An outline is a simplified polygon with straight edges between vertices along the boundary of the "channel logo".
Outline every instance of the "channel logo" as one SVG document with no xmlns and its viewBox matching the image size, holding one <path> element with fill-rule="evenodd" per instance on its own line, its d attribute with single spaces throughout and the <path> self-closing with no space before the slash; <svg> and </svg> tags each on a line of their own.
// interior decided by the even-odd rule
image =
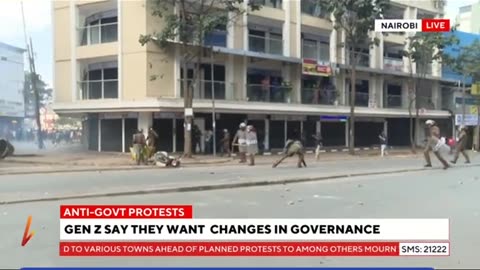
<svg viewBox="0 0 480 270">
<path fill-rule="evenodd" d="M 21 246 L 25 246 L 33 237 L 35 235 L 35 231 L 30 231 L 30 229 L 32 222 L 32 216 L 28 216 L 26 224 L 25 229 L 22 240 L 21 245 Z"/>
<path fill-rule="evenodd" d="M 411 20 L 405 20 L 401 19 L 399 20 L 375 20 L 375 32 L 450 32 L 450 19 L 433 19 Z"/>
</svg>

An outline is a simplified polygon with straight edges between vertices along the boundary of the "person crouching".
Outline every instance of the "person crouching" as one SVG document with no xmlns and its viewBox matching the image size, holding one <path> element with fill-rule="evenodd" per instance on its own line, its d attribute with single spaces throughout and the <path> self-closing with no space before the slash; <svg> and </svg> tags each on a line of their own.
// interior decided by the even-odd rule
<svg viewBox="0 0 480 270">
<path fill-rule="evenodd" d="M 307 168 L 307 165 L 304 159 L 304 149 L 302 144 L 301 141 L 296 140 L 296 141 L 292 140 L 288 140 L 286 143 L 284 150 L 284 154 L 282 158 L 275 162 L 272 167 L 275 168 L 284 160 L 289 157 L 296 155 L 298 156 L 298 160 L 297 167 L 302 169 L 302 165 Z"/>
</svg>

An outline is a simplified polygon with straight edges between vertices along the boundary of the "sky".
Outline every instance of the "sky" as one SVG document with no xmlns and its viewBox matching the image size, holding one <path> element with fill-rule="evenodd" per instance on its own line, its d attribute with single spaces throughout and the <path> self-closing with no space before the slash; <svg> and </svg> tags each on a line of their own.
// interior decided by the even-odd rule
<svg viewBox="0 0 480 270">
<path fill-rule="evenodd" d="M 53 42 L 52 35 L 53 31 L 52 26 L 52 0 L 23 0 L 27 31 L 27 35 L 32 38 L 37 68 L 37 72 L 48 85 L 52 86 L 53 74 Z M 0 41 L 12 45 L 25 48 L 25 39 L 24 35 L 21 11 L 21 0 L 0 0 Z M 448 0 L 446 8 L 446 18 L 453 20 L 458 12 L 459 7 L 477 2 L 478 0 Z M 420 1 L 432 1 L 430 0 L 417 0 Z M 66 1 L 64 0 L 55 0 L 58 1 Z"/>
</svg>

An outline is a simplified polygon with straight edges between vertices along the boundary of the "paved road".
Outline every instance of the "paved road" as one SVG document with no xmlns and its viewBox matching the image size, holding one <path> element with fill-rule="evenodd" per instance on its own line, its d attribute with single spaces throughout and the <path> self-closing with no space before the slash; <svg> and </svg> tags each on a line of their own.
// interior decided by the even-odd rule
<svg viewBox="0 0 480 270">
<path fill-rule="evenodd" d="M 130 171 L 115 171 L 43 174 L 31 175 L 6 175 L 0 176 L 0 201 L 7 201 L 60 196 L 66 196 L 90 193 L 126 192 L 126 191 L 176 187 L 181 186 L 204 185 L 215 183 L 222 184 L 243 181 L 283 180 L 298 177 L 312 177 L 329 176 L 333 174 L 360 173 L 364 172 L 420 168 L 422 167 L 423 161 L 419 159 L 391 157 L 393 158 L 355 160 L 328 162 L 314 162 L 307 160 L 309 167 L 302 169 L 296 168 L 296 158 L 288 159 L 276 169 L 272 169 L 270 165 L 262 165 L 253 167 L 243 166 L 227 166 L 169 169 L 161 168 Z M 475 155 L 473 162 L 479 159 Z"/>
<path fill-rule="evenodd" d="M 354 266 L 433 266 L 439 268 L 479 268 L 478 251 L 480 244 L 480 236 L 478 229 L 480 222 L 480 206 L 477 201 L 480 192 L 479 167 L 458 168 L 447 171 L 437 170 L 396 175 L 354 178 L 342 181 L 335 180 L 282 186 L 283 185 L 188 193 L 116 197 L 60 202 L 73 204 L 193 204 L 196 218 L 263 218 L 267 217 L 278 218 L 448 218 L 452 220 L 451 229 L 452 256 L 443 258 L 266 258 L 58 258 L 58 241 L 59 235 L 58 208 L 59 202 L 47 202 L 31 204 L 7 205 L 0 206 L 0 215 L 2 219 L 0 234 L 0 268 L 17 268 L 23 266 L 146 266 L 188 266 L 192 267 L 209 266 L 278 266 L 309 266 L 313 267 Z M 37 230 L 37 234 L 26 247 L 21 248 L 20 243 L 26 218 L 29 214 L 33 215 L 33 228 Z"/>
</svg>

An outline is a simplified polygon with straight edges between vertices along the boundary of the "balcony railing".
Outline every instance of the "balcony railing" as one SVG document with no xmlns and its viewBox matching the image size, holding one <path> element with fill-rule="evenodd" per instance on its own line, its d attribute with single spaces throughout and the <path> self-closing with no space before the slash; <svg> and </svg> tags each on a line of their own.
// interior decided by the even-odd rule
<svg viewBox="0 0 480 270">
<path fill-rule="evenodd" d="M 270 7 L 275 8 L 282 9 L 282 0 L 249 0 L 252 2 L 258 5 Z M 287 1 L 289 0 L 285 0 Z"/>
<path fill-rule="evenodd" d="M 249 50 L 255 52 L 266 53 L 270 54 L 283 55 L 283 40 L 278 38 L 268 38 L 260 36 L 254 35 L 249 35 Z"/>
<path fill-rule="evenodd" d="M 420 109 L 434 110 L 435 109 L 435 105 L 432 98 L 431 97 L 421 96 L 417 96 L 416 99 L 416 107 Z"/>
<path fill-rule="evenodd" d="M 402 106 L 402 96 L 400 95 L 387 95 L 385 99 L 385 102 L 384 107 L 387 108 L 401 108 Z"/>
<path fill-rule="evenodd" d="M 111 80 L 96 80 L 82 81 L 78 82 L 79 92 L 79 98 L 83 100 L 102 99 L 114 99 L 118 98 L 118 79 L 113 79 Z"/>
<path fill-rule="evenodd" d="M 432 65 L 431 63 L 429 64 L 424 65 L 418 64 L 417 65 L 417 74 L 423 74 L 432 75 Z"/>
<path fill-rule="evenodd" d="M 384 68 L 388 70 L 400 72 L 403 72 L 403 61 L 402 59 L 394 58 L 384 57 Z"/>
<path fill-rule="evenodd" d="M 369 105 L 369 93 L 357 92 L 355 94 L 355 106 L 364 107 L 368 107 Z M 350 105 L 350 93 L 348 93 L 348 97 L 347 100 L 348 100 L 347 104 Z"/>
<path fill-rule="evenodd" d="M 330 62 L 330 53 L 329 51 L 330 49 L 328 44 L 324 44 L 316 45 L 310 44 L 303 42 L 302 47 L 303 51 L 302 52 L 303 58 L 310 59 L 312 59 L 323 62 Z"/>
<path fill-rule="evenodd" d="M 108 23 L 106 24 L 102 24 L 90 25 L 83 27 L 78 28 L 80 46 L 90 45 L 103 43 L 116 42 L 118 39 L 118 23 Z"/>
<path fill-rule="evenodd" d="M 337 91 L 333 90 L 328 90 L 312 88 L 302 88 L 302 93 L 301 91 L 302 99 L 302 104 L 307 104 L 328 105 L 334 105 L 336 100 L 337 100 Z"/>
<path fill-rule="evenodd" d="M 359 66 L 366 67 L 370 67 L 370 55 L 367 53 L 356 53 L 357 61 L 356 65 Z M 347 51 L 346 64 L 346 65 L 350 65 L 351 64 L 350 59 L 350 55 Z"/>
<path fill-rule="evenodd" d="M 180 79 L 179 81 L 180 85 L 180 89 L 181 97 L 184 97 L 184 88 L 183 90 L 184 83 L 188 83 L 188 87 L 193 87 L 194 99 L 212 99 L 212 84 L 213 82 L 214 94 L 214 98 L 220 100 L 226 100 L 226 92 L 229 86 L 233 93 L 233 83 L 227 83 L 223 81 L 200 80 L 196 84 L 194 80 L 190 80 Z"/>
<path fill-rule="evenodd" d="M 247 95 L 248 101 L 259 102 L 285 103 L 291 102 L 290 97 L 291 89 L 293 88 L 279 85 L 274 85 L 252 84 L 247 84 Z"/>
</svg>

